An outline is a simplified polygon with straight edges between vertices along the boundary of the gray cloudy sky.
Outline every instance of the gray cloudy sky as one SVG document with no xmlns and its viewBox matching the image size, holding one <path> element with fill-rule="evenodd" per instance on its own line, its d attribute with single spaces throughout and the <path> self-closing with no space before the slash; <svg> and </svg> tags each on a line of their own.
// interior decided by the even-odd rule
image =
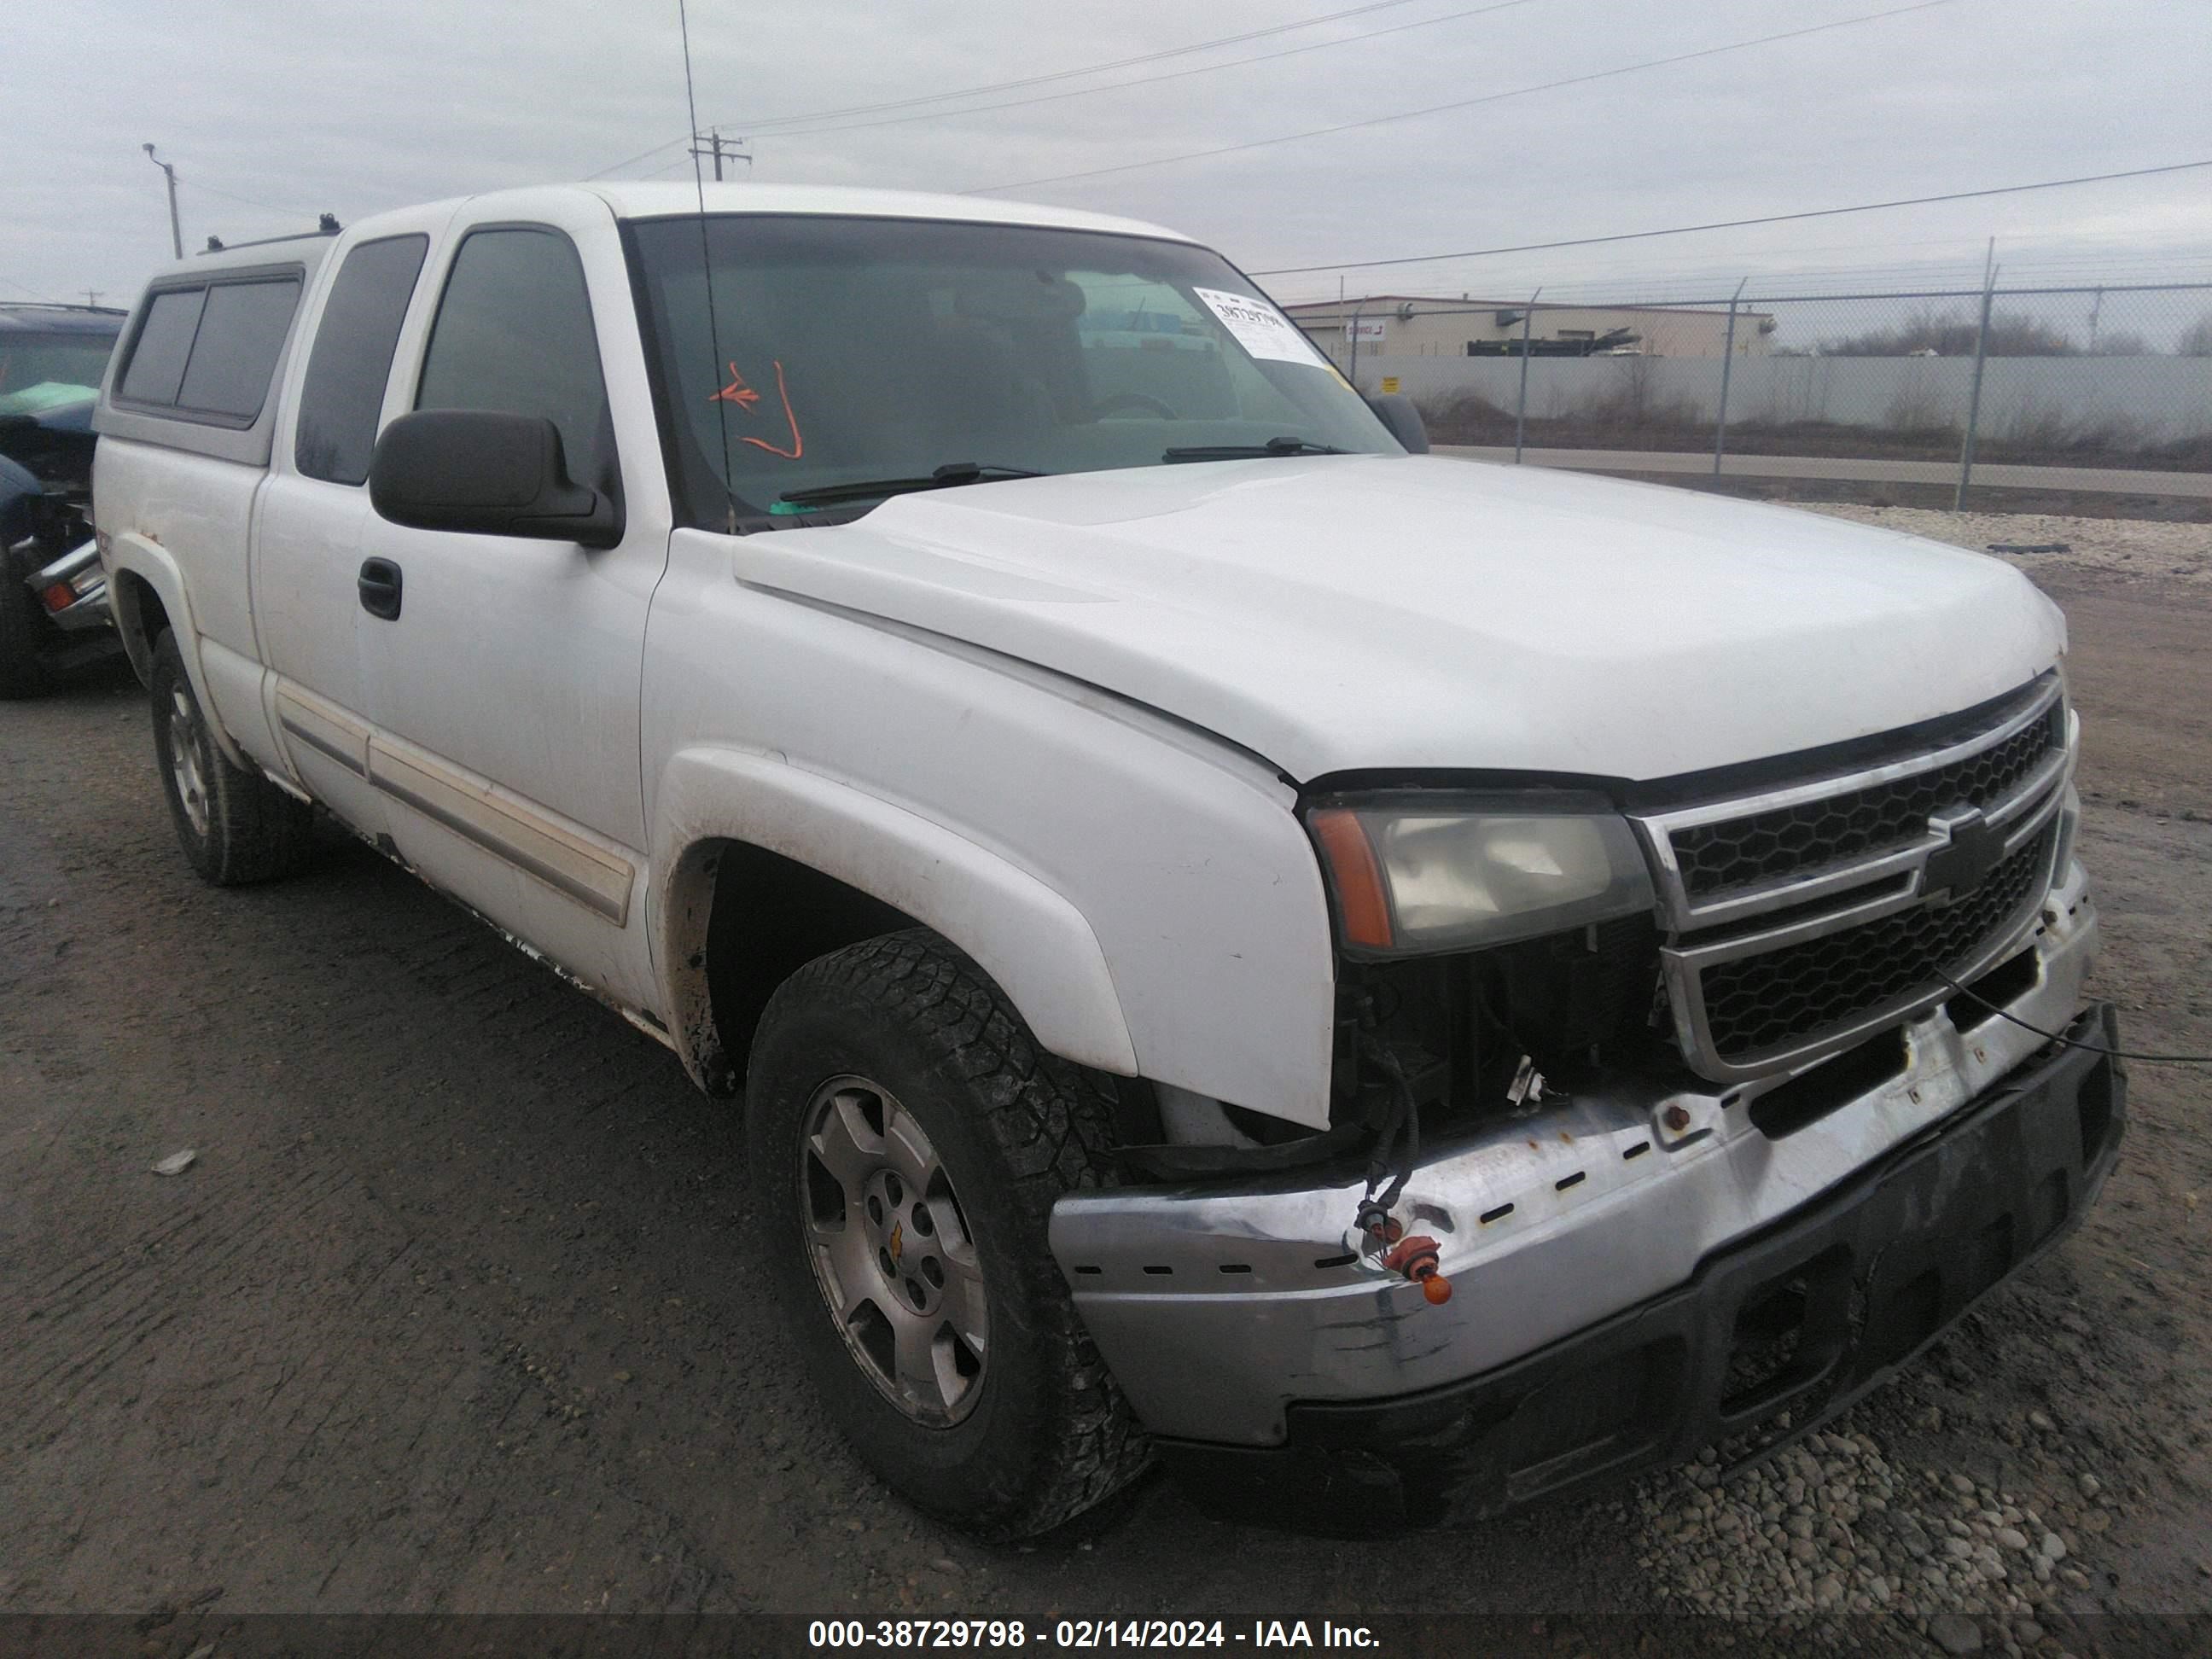
<svg viewBox="0 0 2212 1659">
<path fill-rule="evenodd" d="M 1698 60 L 1316 138 L 1024 189 L 1012 195 L 1158 220 L 1196 234 L 1250 270 L 1587 235 L 2212 158 L 2212 5 L 2198 0 L 1947 0 L 1927 9 Z M 328 0 L 79 0 L 10 22 L 0 116 L 0 295 L 127 299 L 169 250 L 161 176 L 138 147 L 151 139 L 179 169 L 186 247 L 284 231 L 325 208 L 345 218 L 441 196 L 591 174 L 687 131 L 675 0 L 330 3 Z M 756 178 L 964 191 L 1202 150 L 1486 95 L 1893 9 L 1901 0 L 1527 0 L 1466 16 L 1485 0 L 1405 0 L 1213 50 L 967 100 L 1022 100 L 1317 46 L 1265 61 L 966 116 L 905 108 L 817 122 L 847 130 L 773 136 L 759 124 L 1072 70 L 1347 11 L 1359 0 L 1121 0 L 1103 6 L 995 0 L 691 0 L 700 122 L 756 137 Z M 2212 170 L 2129 183 L 1547 254 L 1349 273 L 1352 292 L 1522 292 L 1534 283 L 1635 295 L 1728 286 L 1743 270 L 1978 276 L 1984 238 L 1995 234 L 2008 271 L 2122 281 L 2212 274 Z M 1333 272 L 1271 283 L 1284 300 L 1335 295 Z M 671 147 L 619 171 L 644 177 L 682 157 Z"/>
</svg>

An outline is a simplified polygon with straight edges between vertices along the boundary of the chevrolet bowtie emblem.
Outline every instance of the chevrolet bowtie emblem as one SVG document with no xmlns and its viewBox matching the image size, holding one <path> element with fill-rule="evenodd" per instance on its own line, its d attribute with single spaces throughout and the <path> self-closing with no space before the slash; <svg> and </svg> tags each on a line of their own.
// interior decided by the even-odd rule
<svg viewBox="0 0 2212 1659">
<path fill-rule="evenodd" d="M 1930 820 L 1933 827 L 1948 830 L 1948 841 L 1930 854 L 1924 866 L 1922 890 L 1928 895 L 1947 890 L 1954 899 L 1965 897 L 1978 889 L 2004 857 L 2004 835 L 1989 824 L 1978 809 L 1967 808 L 1958 817 Z"/>
</svg>

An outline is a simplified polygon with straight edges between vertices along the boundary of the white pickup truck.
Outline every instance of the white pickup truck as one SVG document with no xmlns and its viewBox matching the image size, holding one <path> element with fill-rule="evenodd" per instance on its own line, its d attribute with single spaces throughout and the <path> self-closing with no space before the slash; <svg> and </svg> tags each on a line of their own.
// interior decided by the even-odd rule
<svg viewBox="0 0 2212 1659">
<path fill-rule="evenodd" d="M 152 696 L 158 769 L 189 860 L 218 884 L 278 877 L 307 858 L 320 808 L 662 1041 L 709 1095 L 744 1094 L 759 1255 L 813 1385 L 866 1460 L 915 1504 L 998 1537 L 1041 1531 L 1164 1459 L 1207 1497 L 1357 1532 L 1498 1509 L 1720 1444 L 1749 1457 L 1840 1410 L 2079 1219 L 2112 1164 L 2124 1116 L 2111 1010 L 2081 1003 L 2097 924 L 2080 866 L 2061 617 L 1996 560 L 1779 508 L 1428 455 L 1408 406 L 1360 398 L 1244 276 L 1209 250 L 1153 226 L 980 200 L 787 187 L 613 185 L 490 194 L 185 262 L 157 276 L 134 311 L 99 404 L 95 520 L 118 624 Z"/>
</svg>

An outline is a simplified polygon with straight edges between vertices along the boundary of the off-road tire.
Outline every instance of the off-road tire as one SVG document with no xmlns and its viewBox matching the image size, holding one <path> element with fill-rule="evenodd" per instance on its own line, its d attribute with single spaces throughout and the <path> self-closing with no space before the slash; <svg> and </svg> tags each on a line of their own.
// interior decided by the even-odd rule
<svg viewBox="0 0 2212 1659">
<path fill-rule="evenodd" d="M 307 862 L 312 845 L 312 810 L 258 773 L 241 769 L 227 759 L 212 739 L 207 712 L 198 702 L 172 630 L 163 630 L 155 647 L 150 683 L 155 744 L 158 771 L 182 849 L 195 870 L 212 885 L 230 886 L 264 882 L 295 873 Z M 179 740 L 191 744 L 196 764 L 204 824 L 196 824 L 180 788 L 174 747 Z M 192 711 L 189 731 L 180 733 L 175 714 L 179 697 Z"/>
<path fill-rule="evenodd" d="M 39 696 L 47 690 L 52 680 L 44 656 L 55 630 L 46 618 L 37 597 L 19 578 L 15 557 L 0 549 L 0 700 L 23 700 Z"/>
<path fill-rule="evenodd" d="M 817 959 L 795 973 L 770 999 L 752 1043 L 747 1083 L 747 1133 L 757 1245 L 817 1395 L 865 1463 L 915 1506 L 994 1541 L 1041 1534 L 1105 1499 L 1146 1468 L 1151 1450 L 1079 1317 L 1047 1240 L 1048 1213 L 1062 1193 L 1102 1184 L 1112 1139 L 1112 1105 L 1100 1079 L 1041 1050 L 1016 1012 L 976 964 L 931 931 L 917 929 L 864 941 Z M 805 1113 L 823 1084 L 843 1074 L 867 1078 L 890 1090 L 927 1131 L 964 1212 L 990 1304 L 988 1358 L 973 1409 L 950 1427 L 925 1427 L 890 1403 L 848 1349 L 815 1279 L 802 1216 L 799 1144 Z"/>
</svg>

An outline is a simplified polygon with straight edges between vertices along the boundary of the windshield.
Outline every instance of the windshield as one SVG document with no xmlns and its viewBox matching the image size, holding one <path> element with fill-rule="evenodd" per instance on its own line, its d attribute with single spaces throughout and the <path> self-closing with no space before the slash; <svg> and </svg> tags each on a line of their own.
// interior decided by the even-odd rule
<svg viewBox="0 0 2212 1659">
<path fill-rule="evenodd" d="M 1189 463 L 1199 451 L 1402 453 L 1379 421 L 1279 310 L 1216 254 L 1182 243 L 1122 235 L 977 223 L 788 216 L 714 216 L 633 224 L 637 274 L 659 361 L 679 511 L 692 524 L 720 526 L 734 501 L 740 515 L 780 515 L 817 509 L 796 495 L 878 482 L 927 483 L 945 467 L 966 487 L 1015 472 L 1054 473 Z M 874 504 L 864 492 L 848 511 Z"/>
<path fill-rule="evenodd" d="M 0 334 L 0 414 L 27 413 L 60 403 L 88 399 L 96 393 L 115 340 L 112 336 L 76 333 L 52 336 L 10 333 Z"/>
</svg>

